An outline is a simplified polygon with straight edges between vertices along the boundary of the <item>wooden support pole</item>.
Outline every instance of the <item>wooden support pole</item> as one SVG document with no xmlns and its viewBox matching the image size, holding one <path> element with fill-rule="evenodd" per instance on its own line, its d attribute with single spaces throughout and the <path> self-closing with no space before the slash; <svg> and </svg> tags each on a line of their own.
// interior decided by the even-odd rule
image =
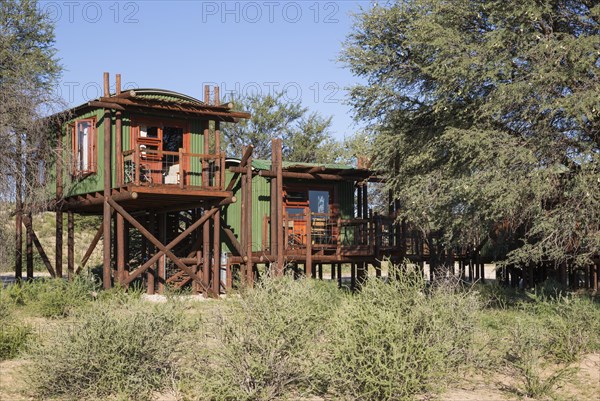
<svg viewBox="0 0 600 401">
<path fill-rule="evenodd" d="M 27 280 L 33 279 L 33 249 L 32 226 L 33 223 L 31 211 L 27 211 L 27 218 L 25 219 L 26 237 L 26 274 Z"/>
<path fill-rule="evenodd" d="M 56 231 L 55 268 L 56 276 L 62 279 L 62 248 L 63 226 L 62 204 L 63 192 L 63 148 L 62 129 L 59 127 L 57 131 L 57 146 L 56 169 L 56 225 L 55 229 Z"/>
<path fill-rule="evenodd" d="M 203 237 L 202 250 L 203 257 L 202 272 L 203 272 L 202 277 L 203 280 L 208 286 L 210 282 L 210 270 L 211 266 L 210 249 L 210 219 L 206 219 L 203 225 L 202 232 Z M 205 209 L 204 214 L 208 215 L 209 211 Z"/>
<path fill-rule="evenodd" d="M 270 200 L 270 243 L 269 248 L 271 255 L 277 255 L 277 236 L 278 234 L 277 229 L 278 225 L 283 223 L 277 220 L 278 215 L 277 210 L 278 205 L 276 200 L 277 190 L 277 181 L 276 177 L 272 177 L 270 183 L 270 191 L 271 195 Z M 272 139 L 271 169 L 275 170 L 277 165 L 276 146 L 276 139 Z M 275 263 L 276 268 L 272 273 L 273 275 L 278 276 L 282 274 L 283 270 Z"/>
<path fill-rule="evenodd" d="M 240 163 L 239 168 L 242 169 L 245 167 L 248 160 L 252 154 L 253 153 L 254 145 L 250 145 L 245 148 Z M 231 191 L 235 185 L 240 174 L 241 173 L 237 172 L 235 173 L 234 173 L 229 182 L 227 186 L 226 191 Z"/>
<path fill-rule="evenodd" d="M 70 209 L 67 213 L 67 276 L 70 281 L 74 278 L 75 271 L 74 254 L 74 212 Z"/>
<path fill-rule="evenodd" d="M 244 177 L 246 180 L 245 196 L 246 210 L 247 217 L 246 218 L 246 234 L 247 238 L 246 243 L 247 248 L 246 253 L 248 257 L 246 268 L 247 278 L 247 282 L 250 287 L 253 287 L 254 283 L 254 272 L 252 258 L 253 247 L 252 232 L 253 228 L 252 197 L 252 157 L 250 156 L 246 165 L 246 176 Z"/>
<path fill-rule="evenodd" d="M 220 293 L 220 269 L 221 241 L 220 237 L 221 225 L 221 214 L 219 209 L 213 214 L 213 255 L 214 253 L 213 262 L 212 287 L 213 291 L 218 294 Z"/>
<path fill-rule="evenodd" d="M 305 264 L 306 268 L 306 276 L 309 277 L 314 278 L 314 275 L 312 263 L 312 233 L 311 214 L 310 210 L 305 214 L 306 226 L 306 260 Z"/>
<path fill-rule="evenodd" d="M 31 231 L 32 239 L 35 246 L 43 262 L 51 276 L 52 277 L 56 277 L 56 273 L 51 264 L 50 260 L 44 250 L 32 226 Z"/>
<path fill-rule="evenodd" d="M 103 217 L 103 287 L 106 289 L 111 288 L 111 211 L 109 203 L 111 192 L 111 116 L 110 109 L 105 109 L 103 122 L 104 128 L 104 144 L 103 148 L 104 156 L 103 160 L 104 164 L 104 194 Z M 105 72 L 105 92 L 108 85 L 108 74 Z"/>
<path fill-rule="evenodd" d="M 275 139 L 275 145 L 273 150 L 276 154 L 277 165 L 275 166 L 276 180 L 276 187 L 275 200 L 277 204 L 277 266 L 279 270 L 279 275 L 283 275 L 284 263 L 284 228 L 282 223 L 283 221 L 283 186 L 282 163 L 282 139 Z M 271 201 L 273 201 L 272 197 Z"/>
<path fill-rule="evenodd" d="M 118 73 L 116 75 L 116 95 L 120 95 L 121 93 L 121 75 L 122 74 Z"/>
<path fill-rule="evenodd" d="M 157 290 L 159 294 L 163 294 L 164 292 L 166 281 L 166 258 L 163 254 L 158 261 L 158 269 L 156 277 L 158 281 L 158 286 Z M 167 235 L 166 228 L 167 230 L 167 217 L 166 213 L 161 213 L 157 215 L 158 221 L 158 238 L 161 244 L 166 243 Z"/>
<path fill-rule="evenodd" d="M 87 263 L 99 241 L 103 234 L 103 230 L 104 228 L 103 224 L 101 224 L 96 233 L 84 255 L 76 272 L 76 274 L 79 274 L 81 270 Z"/>
<path fill-rule="evenodd" d="M 152 295 L 155 293 L 156 282 L 156 274 L 158 270 L 158 257 L 153 263 L 153 266 L 148 267 L 147 272 L 146 278 L 147 284 L 147 294 Z M 151 213 L 147 219 L 148 223 L 148 231 L 153 233 L 157 233 L 157 223 L 156 214 Z M 142 235 L 142 262 L 146 259 L 148 252 L 148 243 L 146 238 Z M 124 282 L 127 283 L 127 280 Z"/>
<path fill-rule="evenodd" d="M 337 263 L 336 267 L 337 269 L 337 273 L 338 287 L 341 288 L 342 288 L 342 265 L 341 263 Z"/>
<path fill-rule="evenodd" d="M 203 154 L 209 154 L 209 146 L 210 148 L 209 135 L 210 131 L 209 128 L 209 121 L 203 121 Z M 209 188 L 209 164 L 207 158 L 202 158 L 202 188 Z"/>
<path fill-rule="evenodd" d="M 357 268 L 356 263 L 351 263 L 351 290 L 354 291 L 356 287 L 356 272 Z"/>
<path fill-rule="evenodd" d="M 115 143 L 116 175 L 116 182 L 118 187 L 124 185 L 124 176 L 123 149 L 122 138 L 123 134 L 122 125 L 122 115 L 121 111 L 116 111 L 115 129 L 116 133 Z M 117 77 L 121 77 L 118 74 Z"/>
<path fill-rule="evenodd" d="M 193 270 L 187 266 L 153 235 L 146 229 L 134 218 L 121 207 L 121 206 L 111 199 L 108 200 L 109 204 L 114 208 L 116 212 L 122 215 L 133 226 L 140 231 L 143 236 L 144 236 L 155 246 L 174 262 L 179 268 L 187 273 L 194 280 L 200 283 L 204 290 L 208 292 L 209 295 L 214 296 L 219 295 L 213 293 L 211 288 L 202 279 L 202 278 L 195 274 Z"/>
<path fill-rule="evenodd" d="M 117 279 L 115 281 L 122 285 L 125 278 L 125 230 L 124 217 L 117 213 L 116 218 L 116 249 Z"/>
</svg>

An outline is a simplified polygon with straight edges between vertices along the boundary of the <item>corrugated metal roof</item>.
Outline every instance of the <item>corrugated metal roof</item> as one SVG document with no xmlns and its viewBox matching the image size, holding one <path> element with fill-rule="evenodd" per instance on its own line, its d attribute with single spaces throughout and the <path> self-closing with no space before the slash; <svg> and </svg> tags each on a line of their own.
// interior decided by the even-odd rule
<svg viewBox="0 0 600 401">
<path fill-rule="evenodd" d="M 333 163 L 307 163 L 288 161 L 283 161 L 283 169 L 288 169 L 296 167 L 323 167 L 327 169 L 354 169 L 354 167 L 350 165 Z M 271 170 L 271 161 L 262 159 L 252 159 L 252 165 L 255 169 L 262 170 Z"/>
</svg>

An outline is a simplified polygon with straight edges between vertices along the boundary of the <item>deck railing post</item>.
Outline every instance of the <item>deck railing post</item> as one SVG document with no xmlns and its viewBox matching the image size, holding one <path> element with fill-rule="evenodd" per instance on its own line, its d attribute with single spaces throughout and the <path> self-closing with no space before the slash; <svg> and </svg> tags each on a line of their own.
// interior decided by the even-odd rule
<svg viewBox="0 0 600 401">
<path fill-rule="evenodd" d="M 306 273 L 307 277 L 313 277 L 312 254 L 312 231 L 311 212 L 307 211 L 304 216 L 306 223 Z"/>
<path fill-rule="evenodd" d="M 184 185 L 185 179 L 185 168 L 184 157 L 183 148 L 179 148 L 179 162 L 180 174 L 179 185 L 181 189 L 183 189 L 185 184 Z"/>
<path fill-rule="evenodd" d="M 134 154 L 134 181 L 135 185 L 140 185 L 140 150 L 139 145 L 136 144 Z"/>
</svg>

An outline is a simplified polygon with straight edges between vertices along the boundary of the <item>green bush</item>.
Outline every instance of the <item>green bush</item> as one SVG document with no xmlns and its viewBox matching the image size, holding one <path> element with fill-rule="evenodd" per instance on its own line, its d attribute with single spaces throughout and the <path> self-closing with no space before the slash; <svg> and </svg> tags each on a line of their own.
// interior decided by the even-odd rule
<svg viewBox="0 0 600 401">
<path fill-rule="evenodd" d="M 185 348 L 198 350 L 185 369 L 185 377 L 181 384 L 181 389 L 190 399 L 209 400 L 271 400 L 292 391 L 297 392 L 307 391 L 317 380 L 315 366 L 323 361 L 318 345 L 324 342 L 323 331 L 329 316 L 339 303 L 342 294 L 333 284 L 303 279 L 295 281 L 287 277 L 278 279 L 268 279 L 252 290 L 245 291 L 239 298 L 232 297 L 221 305 L 212 321 L 204 323 L 200 342 L 211 345 L 207 347 Z M 198 341 L 197 334 L 193 340 Z"/>
<path fill-rule="evenodd" d="M 0 328 L 0 361 L 15 358 L 26 349 L 31 332 L 31 328 L 29 326 L 12 323 L 13 324 L 3 324 Z"/>
<path fill-rule="evenodd" d="M 417 274 L 403 273 L 398 280 L 385 283 L 378 280 L 369 280 L 358 295 L 347 300 L 335 314 L 327 336 L 332 354 L 329 361 L 329 393 L 338 398 L 365 400 L 411 400 L 418 394 L 439 390 L 455 368 L 465 362 L 475 325 L 474 314 L 480 307 L 479 299 L 469 292 L 464 292 L 454 285 L 444 285 L 428 289 L 422 279 Z"/>
<path fill-rule="evenodd" d="M 174 373 L 173 349 L 177 342 L 174 336 L 182 318 L 181 308 L 174 304 L 151 304 L 133 300 L 128 304 L 104 302 L 82 310 L 76 318 L 76 325 L 51 334 L 47 340 L 34 347 L 31 352 L 31 363 L 26 369 L 26 378 L 35 397 L 41 398 L 60 397 L 70 399 L 104 399 L 110 396 L 126 399 L 148 399 L 153 391 L 163 388 Z"/>
</svg>

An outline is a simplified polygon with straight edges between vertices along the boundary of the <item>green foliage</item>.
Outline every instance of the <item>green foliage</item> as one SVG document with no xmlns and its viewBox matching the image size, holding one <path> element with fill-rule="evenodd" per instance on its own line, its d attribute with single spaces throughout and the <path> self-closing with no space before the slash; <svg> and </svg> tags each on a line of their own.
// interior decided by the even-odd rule
<svg viewBox="0 0 600 401">
<path fill-rule="evenodd" d="M 235 108 L 247 111 L 252 115 L 251 119 L 241 121 L 235 124 L 223 124 L 222 129 L 226 142 L 228 151 L 233 155 L 241 156 L 242 147 L 252 144 L 254 148 L 254 157 L 265 159 L 271 156 L 271 138 L 280 138 L 284 140 L 283 156 L 285 160 L 301 162 L 335 162 L 341 153 L 340 146 L 335 140 L 330 132 L 331 122 L 331 117 L 323 117 L 317 112 L 308 113 L 308 109 L 303 107 L 299 102 L 288 102 L 285 93 L 251 95 L 243 98 L 234 99 Z"/>
<path fill-rule="evenodd" d="M 18 321 L 14 319 L 14 304 L 7 293 L 6 290 L 0 287 L 0 361 L 14 358 L 26 349 L 31 331 L 30 327 L 22 324 Z"/>
<path fill-rule="evenodd" d="M 31 328 L 26 325 L 22 325 L 14 323 L 2 323 L 2 327 L 0 327 L 0 361 L 15 358 L 26 349 L 31 332 Z"/>
<path fill-rule="evenodd" d="M 48 199 L 43 192 L 42 184 L 32 172 L 37 170 L 40 162 L 46 160 L 52 155 L 51 142 L 55 136 L 48 136 L 47 128 L 55 123 L 52 118 L 44 118 L 53 113 L 53 107 L 59 103 L 54 86 L 60 74 L 61 68 L 54 49 L 54 27 L 50 19 L 33 0 L 8 0 L 0 2 L 0 141 L 0 192 L 5 199 L 24 200 L 31 208 Z M 19 181 L 19 191 L 15 190 Z"/>
<path fill-rule="evenodd" d="M 267 280 L 254 289 L 243 293 L 240 298 L 233 298 L 220 308 L 213 325 L 203 325 L 203 341 L 213 345 L 208 349 L 201 346 L 187 370 L 187 378 L 181 389 L 193 399 L 206 400 L 271 400 L 291 391 L 308 389 L 316 378 L 314 371 L 324 361 L 317 351 L 319 342 L 324 341 L 322 332 L 327 323 L 329 313 L 337 307 L 341 294 L 334 286 L 310 280 L 293 281 L 289 278 Z M 202 371 L 196 368 L 203 365 Z"/>
<path fill-rule="evenodd" d="M 69 399 L 105 399 L 111 396 L 123 399 L 149 399 L 152 392 L 159 390 L 167 385 L 173 373 L 172 351 L 176 342 L 174 336 L 182 318 L 182 311 L 177 304 L 150 304 L 133 300 L 127 304 L 104 302 L 83 310 L 77 316 L 76 324 L 51 334 L 47 340 L 36 345 L 31 352 L 31 364 L 26 369 L 26 377 L 34 396 L 41 398 L 59 397 Z"/>
<path fill-rule="evenodd" d="M 474 295 L 451 286 L 427 289 L 422 280 L 415 275 L 402 275 L 400 280 L 387 283 L 371 279 L 356 297 L 348 299 L 335 314 L 327 337 L 333 353 L 328 363 L 329 391 L 337 397 L 364 400 L 412 400 L 417 394 L 439 391 L 454 369 L 463 363 L 471 341 L 475 321 L 473 315 L 479 308 L 479 302 Z"/>
<path fill-rule="evenodd" d="M 68 281 L 59 279 L 47 279 L 41 280 L 25 281 L 19 284 L 12 284 L 3 290 L 0 298 L 6 299 L 2 302 L 10 302 L 15 305 L 26 306 L 33 312 L 44 317 L 53 318 L 66 317 L 79 307 L 84 305 L 93 299 L 94 295 L 98 289 L 98 284 L 90 279 L 82 276 L 76 276 L 72 281 Z"/>
<path fill-rule="evenodd" d="M 388 173 L 388 186 L 403 203 L 403 215 L 425 233 L 442 233 L 446 243 L 461 245 L 479 243 L 503 221 L 507 242 L 519 247 L 507 246 L 497 258 L 510 257 L 513 262 L 550 260 L 587 264 L 600 248 L 599 222 L 600 194 L 597 188 L 600 177 L 600 104 L 597 94 L 600 89 L 598 53 L 600 46 L 600 5 L 596 2 L 563 0 L 557 1 L 520 2 L 463 0 L 448 2 L 430 0 L 409 0 L 376 5 L 357 15 L 354 28 L 348 37 L 341 58 L 365 83 L 352 87 L 350 100 L 357 118 L 374 126 L 376 135 L 375 166 Z"/>
</svg>

